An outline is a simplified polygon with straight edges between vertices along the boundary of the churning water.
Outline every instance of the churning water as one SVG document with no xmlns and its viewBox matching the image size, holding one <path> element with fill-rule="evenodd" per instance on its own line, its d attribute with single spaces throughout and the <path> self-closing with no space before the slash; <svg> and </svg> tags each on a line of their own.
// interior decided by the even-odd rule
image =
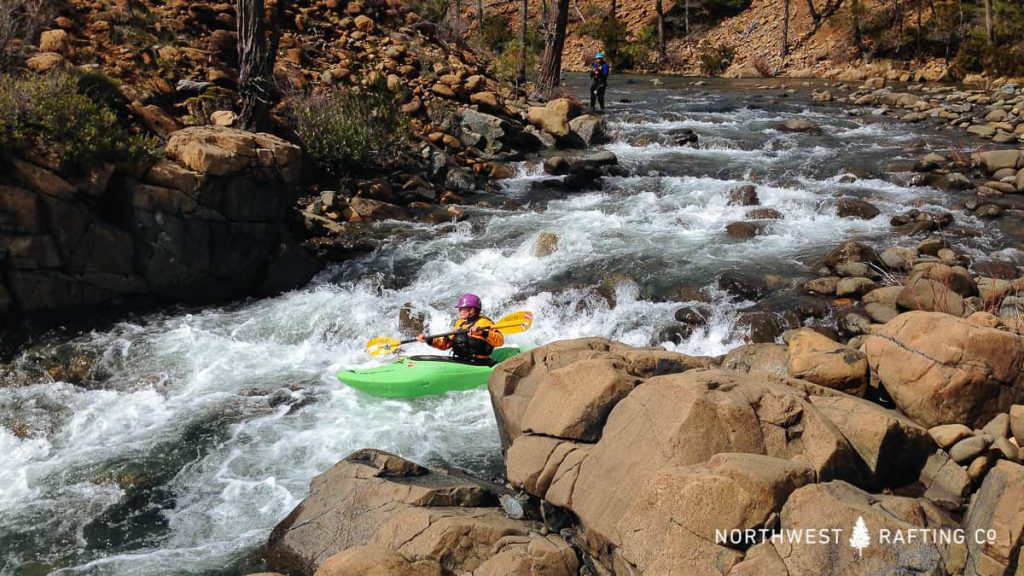
<svg viewBox="0 0 1024 576">
<path fill-rule="evenodd" d="M 339 368 L 377 364 L 362 351 L 368 337 L 397 334 L 403 304 L 424 315 L 427 330 L 444 331 L 454 319 L 453 303 L 462 291 L 479 293 L 493 318 L 524 308 L 536 313 L 534 329 L 509 338 L 513 344 L 533 346 L 564 338 L 601 335 L 635 345 L 653 345 L 689 288 L 708 288 L 711 301 L 692 304 L 710 314 L 710 324 L 671 350 L 716 356 L 741 343 L 731 329 L 742 304 L 713 289 L 714 279 L 722 270 L 740 268 L 787 279 L 809 276 L 812 261 L 846 238 L 891 242 L 888 217 L 909 207 L 952 207 L 957 199 L 935 189 L 907 187 L 898 172 L 922 154 L 920 140 L 942 151 L 956 145 L 954 133 L 849 115 L 839 105 L 812 106 L 805 96 L 782 97 L 781 91 L 737 90 L 730 86 L 698 87 L 671 78 L 659 87 L 640 77 L 631 85 L 618 77 L 609 90 L 612 106 L 607 115 L 616 140 L 608 145 L 630 176 L 607 178 L 602 190 L 553 196 L 531 185 L 544 178 L 536 164 L 523 163 L 505 193 L 524 205 L 518 210 L 471 208 L 469 221 L 437 228 L 419 224 L 387 224 L 397 231 L 376 252 L 322 272 L 308 287 L 278 297 L 201 310 L 151 315 L 48 344 L 97 357 L 89 377 L 79 386 L 42 377 L 0 391 L 0 574 L 231 574 L 259 563 L 252 558 L 273 527 L 305 496 L 311 478 L 357 448 L 378 447 L 424 463 L 447 463 L 490 477 L 503 472 L 497 432 L 485 389 L 405 402 L 368 397 L 340 385 L 333 375 Z M 764 222 L 764 234 L 743 242 L 726 237 L 725 224 L 744 219 L 749 208 L 727 205 L 728 190 L 755 181 L 762 206 L 777 209 L 783 218 Z M 840 196 L 863 197 L 882 209 L 882 216 L 869 221 L 836 218 L 835 203 Z M 793 116 L 811 119 L 824 129 L 821 135 L 784 133 L 775 126 Z M 557 251 L 543 258 L 533 254 L 540 233 L 557 234 Z M 683 128 L 699 133 L 700 148 L 676 145 L 672 135 Z M 975 252 L 1000 248 L 998 234 L 963 248 Z M 961 224 L 983 227 L 968 216 L 957 216 Z"/>
</svg>

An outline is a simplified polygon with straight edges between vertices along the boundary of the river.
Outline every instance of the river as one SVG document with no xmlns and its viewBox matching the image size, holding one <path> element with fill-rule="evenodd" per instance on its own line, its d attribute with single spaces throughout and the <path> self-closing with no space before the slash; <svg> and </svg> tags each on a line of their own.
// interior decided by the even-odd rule
<svg viewBox="0 0 1024 576">
<path fill-rule="evenodd" d="M 397 334 L 403 304 L 424 315 L 428 330 L 442 331 L 452 324 L 456 297 L 465 290 L 479 294 L 493 318 L 521 309 L 535 312 L 534 329 L 509 340 L 524 347 L 580 336 L 603 336 L 635 345 L 653 345 L 687 295 L 704 288 L 707 301 L 690 303 L 711 317 L 707 326 L 680 343 L 665 346 L 688 354 L 720 355 L 743 342 L 734 329 L 736 316 L 750 302 L 734 302 L 715 288 L 715 277 L 729 268 L 757 272 L 785 282 L 813 276 L 815 260 L 846 238 L 866 239 L 876 245 L 913 245 L 920 240 L 893 236 L 888 219 L 910 207 L 954 210 L 959 224 L 986 231 L 982 237 L 950 240 L 975 259 L 994 252 L 1018 265 L 1023 258 L 999 229 L 955 209 L 965 196 L 908 184 L 907 168 L 929 147 L 939 151 L 973 145 L 959 131 L 896 122 L 851 106 L 811 104 L 807 87 L 791 82 L 797 93 L 754 89 L 765 81 L 694 85 L 690 79 L 614 77 L 609 89 L 607 118 L 616 140 L 607 145 L 630 175 L 607 178 L 601 190 L 556 195 L 535 186 L 545 177 L 536 161 L 517 164 L 518 177 L 505 183 L 504 194 L 523 206 L 514 210 L 468 207 L 468 221 L 436 227 L 414 223 L 381 225 L 394 232 L 375 252 L 325 270 L 306 287 L 274 298 L 243 301 L 224 306 L 136 315 L 90 330 L 56 333 L 11 363 L 12 381 L 0 389 L 0 574 L 234 574 L 259 566 L 258 549 L 273 527 L 306 495 L 310 480 L 356 448 L 378 447 L 422 463 L 455 465 L 486 477 L 500 477 L 502 469 L 498 437 L 486 389 L 403 402 L 368 397 L 341 386 L 333 375 L 340 368 L 381 363 L 362 352 L 369 337 Z M 743 219 L 749 208 L 727 205 L 727 191 L 746 182 L 756 183 L 761 205 L 781 212 L 757 237 L 740 241 L 725 236 L 725 224 Z M 76 385 L 40 375 L 32 360 L 41 354 L 83 354 L 96 359 L 88 375 Z M 873 220 L 837 219 L 834 206 L 839 196 L 864 197 L 882 210 Z M 775 126 L 795 116 L 820 124 L 823 134 L 784 133 Z M 558 235 L 557 251 L 544 258 L 533 255 L 538 236 L 546 231 Z M 676 145 L 672 134 L 688 127 L 700 136 L 699 148 Z M 585 78 L 572 77 L 572 88 L 585 95 Z"/>
</svg>

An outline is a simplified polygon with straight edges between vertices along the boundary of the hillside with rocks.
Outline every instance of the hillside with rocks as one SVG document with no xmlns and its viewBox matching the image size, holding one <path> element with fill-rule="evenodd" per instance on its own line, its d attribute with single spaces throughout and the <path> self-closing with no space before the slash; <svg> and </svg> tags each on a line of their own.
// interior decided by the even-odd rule
<svg viewBox="0 0 1024 576">
<path fill-rule="evenodd" d="M 702 76 L 701 59 L 714 48 L 727 47 L 735 52 L 723 74 L 728 77 L 754 77 L 777 76 L 801 78 L 827 78 L 854 81 L 881 75 L 891 80 L 928 81 L 950 80 L 955 75 L 950 62 L 938 56 L 915 59 L 862 55 L 855 49 L 847 21 L 851 2 L 810 0 L 819 18 L 814 19 L 807 1 L 790 1 L 789 28 L 789 52 L 784 59 L 781 54 L 784 13 L 778 0 L 754 0 L 736 14 L 708 23 L 694 22 L 688 35 L 684 31 L 685 10 L 684 1 L 664 0 L 663 8 L 669 28 L 665 59 L 652 52 L 634 71 L 641 72 Z M 572 70 L 585 71 L 596 50 L 606 50 L 598 40 L 580 32 L 585 23 L 610 14 L 612 0 L 600 0 L 596 2 L 572 3 L 570 10 L 569 29 L 563 63 Z M 654 2 L 646 0 L 615 0 L 617 16 L 633 38 L 655 25 L 657 20 Z M 512 2 L 487 3 L 486 8 L 504 16 L 517 31 L 519 27 L 518 7 Z M 883 13 L 892 9 L 892 3 L 864 0 L 860 9 L 867 15 Z M 542 15 L 542 2 L 531 0 L 528 5 L 531 22 L 538 22 Z M 903 18 L 902 28 L 913 30 L 916 23 L 913 11 L 907 8 Z M 463 21 L 470 22 L 477 14 L 469 7 L 463 7 Z M 933 26 L 934 9 L 924 15 L 924 26 Z M 705 2 L 689 2 L 692 14 L 696 15 Z"/>
<path fill-rule="evenodd" d="M 508 84 L 495 79 L 473 53 L 399 2 L 268 4 L 268 17 L 281 27 L 274 76 L 283 98 L 273 112 L 278 135 L 252 135 L 238 130 L 238 56 L 233 3 L 114 3 L 70 1 L 55 7 L 34 45 L 27 46 L 24 70 L 28 78 L 81 77 L 98 84 L 103 104 L 114 110 L 119 124 L 158 143 L 153 159 L 142 166 L 124 167 L 103 161 L 81 173 L 42 153 L 4 151 L 2 215 L 4 281 L 0 284 L 0 314 L 69 310 L 103 302 L 208 301 L 256 293 L 268 294 L 303 284 L 321 265 L 373 249 L 376 241 L 365 225 L 383 219 L 420 219 L 439 223 L 463 218 L 461 205 L 495 201 L 493 181 L 513 175 L 507 163 L 554 146 L 583 147 L 602 138 L 602 120 L 581 115 L 575 106 L 530 109 Z M 292 127 L 291 106 L 341 90 L 386 90 L 408 123 L 409 136 L 392 166 L 338 178 L 322 172 Z"/>
</svg>

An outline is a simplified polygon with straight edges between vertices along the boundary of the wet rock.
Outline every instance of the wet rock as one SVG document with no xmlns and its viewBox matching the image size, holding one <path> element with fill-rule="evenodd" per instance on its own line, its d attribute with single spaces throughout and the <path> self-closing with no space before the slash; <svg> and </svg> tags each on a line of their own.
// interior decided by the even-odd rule
<svg viewBox="0 0 1024 576">
<path fill-rule="evenodd" d="M 835 295 L 841 278 L 832 276 L 808 280 L 804 284 L 804 290 L 813 293 L 830 296 Z"/>
<path fill-rule="evenodd" d="M 618 159 L 613 152 L 605 150 L 606 151 L 601 151 L 591 155 L 586 158 L 587 161 L 600 166 L 609 166 L 618 164 Z"/>
<path fill-rule="evenodd" d="M 992 417 L 1024 399 L 1024 384 L 1020 380 L 1019 367 L 1024 358 L 1024 345 L 1020 336 L 1002 331 L 974 325 L 962 319 L 939 313 L 927 312 L 908 312 L 887 323 L 865 340 L 867 356 L 873 371 L 885 386 L 898 407 L 914 420 L 928 427 L 955 423 L 978 426 L 988 422 Z"/>
<path fill-rule="evenodd" d="M 1000 217 L 1003 213 L 1003 209 L 997 205 L 991 204 L 981 204 L 975 211 L 975 215 L 980 218 L 993 219 Z"/>
<path fill-rule="evenodd" d="M 798 118 L 793 118 L 775 126 L 776 129 L 785 132 L 790 132 L 814 134 L 822 134 L 822 129 L 818 124 L 810 120 Z"/>
<path fill-rule="evenodd" d="M 729 191 L 728 198 L 728 205 L 751 206 L 759 205 L 759 199 L 754 185 L 750 184 L 745 184 Z"/>
<path fill-rule="evenodd" d="M 399 312 L 399 318 L 398 323 L 400 332 L 407 335 L 413 335 L 421 333 L 424 331 L 426 316 L 425 312 L 413 312 L 412 304 L 406 303 L 401 308 Z"/>
<path fill-rule="evenodd" d="M 553 156 L 548 158 L 544 161 L 543 166 L 545 173 L 556 176 L 568 174 L 571 166 L 570 162 L 564 156 Z"/>
<path fill-rule="evenodd" d="M 687 340 L 692 334 L 694 330 L 694 326 L 687 324 L 677 324 L 661 329 L 658 333 L 655 340 L 654 345 L 664 342 L 671 342 L 677 345 Z"/>
<path fill-rule="evenodd" d="M 698 136 L 692 129 L 676 129 L 668 132 L 668 135 L 674 145 L 679 146 L 683 146 L 698 147 Z"/>
<path fill-rule="evenodd" d="M 682 323 L 694 326 L 701 326 L 706 325 L 707 321 L 706 315 L 700 311 L 690 306 L 685 306 L 677 309 L 674 313 L 675 320 Z"/>
<path fill-rule="evenodd" d="M 742 314 L 737 320 L 736 327 L 740 330 L 747 329 L 747 341 L 754 343 L 773 343 L 787 328 L 785 321 L 776 313 L 761 311 Z"/>
<path fill-rule="evenodd" d="M 967 190 L 974 187 L 974 182 L 966 176 L 957 172 L 953 172 L 945 176 L 945 187 L 950 190 Z"/>
<path fill-rule="evenodd" d="M 747 300 L 757 300 L 766 294 L 768 290 L 768 284 L 766 279 L 762 276 L 754 273 L 737 270 L 727 270 L 718 276 L 717 281 L 717 285 L 719 289 L 724 291 L 731 295 Z"/>
<path fill-rule="evenodd" d="M 569 123 L 570 134 L 562 145 L 585 148 L 604 142 L 606 138 L 607 128 L 606 123 L 603 117 L 591 115 L 584 115 L 571 119 Z"/>
<path fill-rule="evenodd" d="M 849 241 L 843 243 L 824 258 L 823 263 L 830 268 L 835 269 L 839 265 L 845 263 L 861 263 L 867 266 L 882 266 L 883 262 L 874 249 L 860 242 L 854 241 Z M 868 276 L 868 274 L 847 274 L 852 275 Z"/>
<path fill-rule="evenodd" d="M 849 217 L 867 220 L 873 219 L 880 214 L 880 210 L 868 202 L 854 198 L 842 198 L 838 200 L 837 211 L 837 215 L 844 218 Z"/>
<path fill-rule="evenodd" d="M 757 208 L 748 211 L 745 215 L 745 218 L 752 220 L 775 220 L 782 219 L 783 215 L 777 210 L 773 208 Z"/>
<path fill-rule="evenodd" d="M 539 258 L 547 256 L 555 252 L 558 246 L 559 238 L 556 234 L 549 232 L 541 232 L 539 235 L 534 248 L 534 256 Z"/>
<path fill-rule="evenodd" d="M 747 222 L 734 222 L 726 225 L 726 232 L 728 236 L 735 238 L 741 238 L 743 239 L 755 237 L 759 234 L 760 228 L 757 223 Z"/>
</svg>

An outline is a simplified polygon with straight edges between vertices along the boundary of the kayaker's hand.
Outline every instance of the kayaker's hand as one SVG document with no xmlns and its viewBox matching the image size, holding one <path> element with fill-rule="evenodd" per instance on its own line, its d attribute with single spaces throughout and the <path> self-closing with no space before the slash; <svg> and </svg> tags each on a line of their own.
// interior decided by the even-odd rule
<svg viewBox="0 0 1024 576">
<path fill-rule="evenodd" d="M 420 342 L 424 342 L 426 341 L 426 337 L 425 334 L 422 333 L 418 335 L 417 334 L 416 339 Z"/>
<path fill-rule="evenodd" d="M 483 328 L 474 325 L 474 326 L 470 328 L 469 332 L 470 336 L 480 338 L 485 338 L 486 336 L 487 328 Z"/>
</svg>

